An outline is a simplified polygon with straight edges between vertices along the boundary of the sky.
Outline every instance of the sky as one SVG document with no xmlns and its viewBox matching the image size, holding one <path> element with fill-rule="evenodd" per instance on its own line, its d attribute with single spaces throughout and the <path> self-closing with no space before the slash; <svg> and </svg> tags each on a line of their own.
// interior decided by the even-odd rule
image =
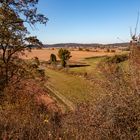
<svg viewBox="0 0 140 140">
<path fill-rule="evenodd" d="M 138 12 L 140 9 L 140 0 L 39 0 L 39 4 L 37 5 L 38 11 L 42 13 L 47 16 L 49 20 L 46 26 L 37 24 L 34 29 L 29 29 L 32 35 L 36 36 L 45 44 L 68 43 L 101 43 L 106 44 L 111 43 L 126 42 L 130 40 L 130 27 L 134 33 L 134 31 L 136 24 Z M 140 32 L 140 21 L 139 24 L 137 32 Z"/>
</svg>

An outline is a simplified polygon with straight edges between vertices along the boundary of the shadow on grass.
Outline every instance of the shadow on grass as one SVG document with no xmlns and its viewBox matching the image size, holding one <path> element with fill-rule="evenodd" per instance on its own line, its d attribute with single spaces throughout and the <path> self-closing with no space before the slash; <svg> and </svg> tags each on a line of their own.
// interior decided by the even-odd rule
<svg viewBox="0 0 140 140">
<path fill-rule="evenodd" d="M 74 65 L 69 65 L 70 68 L 81 67 L 86 67 L 91 65 L 85 64 L 72 64 Z"/>
</svg>

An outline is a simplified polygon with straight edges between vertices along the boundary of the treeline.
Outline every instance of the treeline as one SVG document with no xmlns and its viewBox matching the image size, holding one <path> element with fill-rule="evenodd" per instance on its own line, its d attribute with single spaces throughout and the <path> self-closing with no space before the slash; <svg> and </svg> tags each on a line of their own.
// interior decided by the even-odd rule
<svg viewBox="0 0 140 140">
<path fill-rule="evenodd" d="M 52 45 L 48 44 L 44 44 L 44 47 L 47 48 L 60 48 L 64 47 L 65 48 L 69 47 L 76 48 L 80 47 L 87 48 L 85 47 L 90 48 L 97 48 L 112 47 L 128 47 L 129 45 L 129 43 L 121 43 L 107 44 L 103 45 L 105 44 L 99 44 L 97 43 L 93 44 L 95 43 L 91 44 L 86 44 L 72 43 L 62 43 L 58 44 L 50 44 Z"/>
</svg>

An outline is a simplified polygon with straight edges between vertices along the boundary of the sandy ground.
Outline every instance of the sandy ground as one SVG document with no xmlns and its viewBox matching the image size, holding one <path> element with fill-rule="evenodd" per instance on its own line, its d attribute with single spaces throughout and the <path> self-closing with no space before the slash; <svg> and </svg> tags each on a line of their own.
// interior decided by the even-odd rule
<svg viewBox="0 0 140 140">
<path fill-rule="evenodd" d="M 23 59 L 30 59 L 36 57 L 37 57 L 41 60 L 43 60 L 48 61 L 50 58 L 50 56 L 52 53 L 56 55 L 57 57 L 57 59 L 59 59 L 57 55 L 58 53 L 58 49 L 53 50 L 51 49 L 40 49 L 42 50 L 36 49 L 34 49 L 30 52 L 26 51 L 25 54 L 27 55 L 21 56 Z M 70 60 L 74 61 L 78 61 L 87 57 L 102 56 L 107 55 L 111 55 L 115 53 L 98 52 L 94 52 L 82 51 L 71 51 L 71 54 L 72 56 Z"/>
</svg>

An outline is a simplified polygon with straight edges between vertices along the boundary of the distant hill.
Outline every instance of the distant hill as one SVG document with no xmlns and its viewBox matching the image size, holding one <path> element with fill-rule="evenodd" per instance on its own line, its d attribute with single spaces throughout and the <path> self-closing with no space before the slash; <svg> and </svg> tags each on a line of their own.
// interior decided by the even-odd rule
<svg viewBox="0 0 140 140">
<path fill-rule="evenodd" d="M 47 48 L 67 48 L 68 47 L 77 48 L 81 47 L 82 48 L 87 48 L 85 47 L 89 48 L 93 48 L 92 47 L 94 48 L 99 47 L 126 47 L 130 44 L 128 43 L 121 43 L 107 44 L 100 44 L 96 43 L 92 44 L 86 44 L 72 43 L 62 43 L 58 44 L 44 44 L 44 47 Z"/>
<path fill-rule="evenodd" d="M 85 44 L 71 43 L 62 43 L 58 44 L 53 44 L 49 45 L 51 44 L 47 45 L 47 44 L 43 46 L 48 47 L 54 47 L 55 48 L 60 47 L 64 48 L 62 47 L 98 47 L 102 45 L 100 44 Z"/>
<path fill-rule="evenodd" d="M 106 46 L 113 46 L 116 47 L 114 46 L 119 47 L 125 47 L 129 46 L 129 43 L 127 42 L 125 43 L 119 43 L 109 44 L 103 45 Z"/>
</svg>

